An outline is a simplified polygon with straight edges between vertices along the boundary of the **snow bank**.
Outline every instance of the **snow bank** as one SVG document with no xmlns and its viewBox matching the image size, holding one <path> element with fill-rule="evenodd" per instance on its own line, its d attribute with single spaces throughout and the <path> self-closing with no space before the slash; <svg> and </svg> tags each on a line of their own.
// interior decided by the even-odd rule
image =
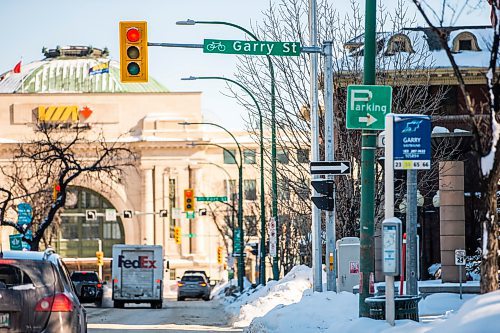
<svg viewBox="0 0 500 333">
<path fill-rule="evenodd" d="M 464 299 L 460 300 L 458 294 L 443 293 L 430 295 L 419 303 L 419 315 L 442 315 L 442 318 L 430 323 L 415 322 L 410 320 L 397 320 L 394 328 L 384 321 L 358 317 L 358 295 L 346 292 L 337 293 L 331 292 L 316 293 L 309 289 L 312 284 L 311 269 L 303 266 L 295 267 L 283 280 L 270 282 L 267 286 L 256 289 L 254 293 L 245 295 L 230 306 L 235 314 L 239 312 L 238 321 L 235 326 L 245 326 L 250 322 L 249 326 L 245 328 L 244 333 L 300 333 L 304 332 L 319 333 L 430 333 L 441 333 L 445 332 L 462 333 L 477 333 L 496 332 L 500 326 L 500 291 L 493 292 L 485 295 L 464 295 Z"/>
<path fill-rule="evenodd" d="M 226 306 L 226 311 L 234 318 L 234 327 L 243 327 L 248 326 L 252 319 L 265 315 L 274 308 L 298 302 L 302 299 L 303 292 L 312 287 L 312 269 L 306 266 L 296 266 L 282 279 L 278 281 L 271 281 L 265 286 L 260 286 L 254 290 L 248 291 L 239 297 L 232 303 Z"/>
</svg>

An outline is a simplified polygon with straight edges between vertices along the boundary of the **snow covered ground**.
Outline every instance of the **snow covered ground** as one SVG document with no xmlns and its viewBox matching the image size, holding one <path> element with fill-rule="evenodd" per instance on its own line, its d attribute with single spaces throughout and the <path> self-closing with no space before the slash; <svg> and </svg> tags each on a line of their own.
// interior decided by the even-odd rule
<svg viewBox="0 0 500 333">
<path fill-rule="evenodd" d="M 304 333 L 308 332 L 319 333 L 341 332 L 346 333 L 376 333 L 380 332 L 399 333 L 433 333 L 437 332 L 470 333 L 479 333 L 498 332 L 500 325 L 500 291 L 482 295 L 465 295 L 461 301 L 458 294 L 441 293 L 428 296 L 419 303 L 419 311 L 421 318 L 440 318 L 429 323 L 425 320 L 419 323 L 409 320 L 397 320 L 394 328 L 384 321 L 374 320 L 366 318 L 358 318 L 358 295 L 346 292 L 336 293 L 332 292 L 312 293 L 312 270 L 305 266 L 297 266 L 281 280 L 269 282 L 265 287 L 259 287 L 253 290 L 249 289 L 235 299 L 226 297 L 224 301 L 226 310 L 234 319 L 234 326 L 245 327 L 244 333 Z"/>
</svg>

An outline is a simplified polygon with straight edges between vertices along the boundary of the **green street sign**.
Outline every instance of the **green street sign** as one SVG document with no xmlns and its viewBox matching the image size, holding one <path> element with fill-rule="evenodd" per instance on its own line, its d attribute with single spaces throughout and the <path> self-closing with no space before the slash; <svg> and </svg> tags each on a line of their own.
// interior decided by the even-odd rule
<svg viewBox="0 0 500 333">
<path fill-rule="evenodd" d="M 194 219 L 195 217 L 195 213 L 194 211 L 192 212 L 186 212 L 186 218 L 189 219 Z"/>
<path fill-rule="evenodd" d="M 207 197 L 196 197 L 196 201 L 201 202 L 217 202 L 219 201 L 224 202 L 228 201 L 228 200 L 227 196 L 211 196 Z"/>
<path fill-rule="evenodd" d="M 17 234 L 13 235 L 9 235 L 10 249 L 13 250 L 22 250 L 22 234 Z"/>
<path fill-rule="evenodd" d="M 299 56 L 301 48 L 300 42 L 280 42 L 258 41 L 228 40 L 205 39 L 204 42 L 203 53 L 210 53 L 236 54 L 245 55 L 262 55 L 285 56 Z"/>
<path fill-rule="evenodd" d="M 234 245 L 234 250 L 235 254 L 240 254 L 241 252 L 241 234 L 240 229 L 237 229 L 233 232 L 235 232 L 234 239 L 235 244 Z"/>
<path fill-rule="evenodd" d="M 346 118 L 346 125 L 348 129 L 385 130 L 385 115 L 391 112 L 392 98 L 392 86 L 360 85 L 350 85 L 347 89 Z"/>
<path fill-rule="evenodd" d="M 183 234 L 184 237 L 193 238 L 197 237 L 196 236 L 196 234 L 194 233 L 190 233 L 186 234 Z"/>
</svg>

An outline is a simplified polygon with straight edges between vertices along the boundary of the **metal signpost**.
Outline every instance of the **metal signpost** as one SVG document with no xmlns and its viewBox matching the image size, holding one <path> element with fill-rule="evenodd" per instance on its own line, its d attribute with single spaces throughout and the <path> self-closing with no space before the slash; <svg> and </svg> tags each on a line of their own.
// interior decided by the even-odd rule
<svg viewBox="0 0 500 333">
<path fill-rule="evenodd" d="M 280 42 L 258 41 L 230 40 L 208 39 L 204 39 L 203 50 L 204 53 L 238 54 L 243 55 L 292 56 L 299 56 L 301 51 L 301 47 L 299 42 Z"/>
<path fill-rule="evenodd" d="M 462 249 L 456 249 L 455 252 L 455 265 L 459 266 L 459 273 L 460 293 L 460 299 L 462 299 L 462 267 L 465 266 L 466 262 L 466 251 Z"/>
<path fill-rule="evenodd" d="M 391 112 L 392 98 L 392 86 L 350 85 L 347 89 L 347 96 L 346 125 L 348 129 L 384 130 L 385 115 Z"/>
<path fill-rule="evenodd" d="M 406 221 L 407 247 L 406 256 L 406 295 L 418 295 L 418 286 L 417 271 L 418 267 L 417 244 L 417 195 L 418 191 L 417 180 L 417 169 L 430 169 L 431 163 L 431 117 L 423 115 L 395 115 L 392 117 L 393 121 L 393 158 L 395 170 L 407 170 L 407 188 Z"/>
</svg>

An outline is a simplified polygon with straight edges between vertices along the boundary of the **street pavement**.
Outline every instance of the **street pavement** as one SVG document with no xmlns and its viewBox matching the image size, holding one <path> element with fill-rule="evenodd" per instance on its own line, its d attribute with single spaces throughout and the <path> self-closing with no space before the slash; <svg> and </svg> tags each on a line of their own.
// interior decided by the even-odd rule
<svg viewBox="0 0 500 333">
<path fill-rule="evenodd" d="M 243 330 L 231 328 L 228 324 L 228 319 L 224 312 L 221 304 L 217 301 L 186 301 L 178 302 L 172 299 L 166 299 L 162 309 L 151 309 L 147 304 L 128 305 L 123 309 L 115 309 L 111 307 L 96 308 L 94 305 L 85 305 L 87 312 L 89 333 L 141 333 L 162 332 L 166 333 L 189 332 L 217 333 L 224 332 L 240 332 Z"/>
</svg>

